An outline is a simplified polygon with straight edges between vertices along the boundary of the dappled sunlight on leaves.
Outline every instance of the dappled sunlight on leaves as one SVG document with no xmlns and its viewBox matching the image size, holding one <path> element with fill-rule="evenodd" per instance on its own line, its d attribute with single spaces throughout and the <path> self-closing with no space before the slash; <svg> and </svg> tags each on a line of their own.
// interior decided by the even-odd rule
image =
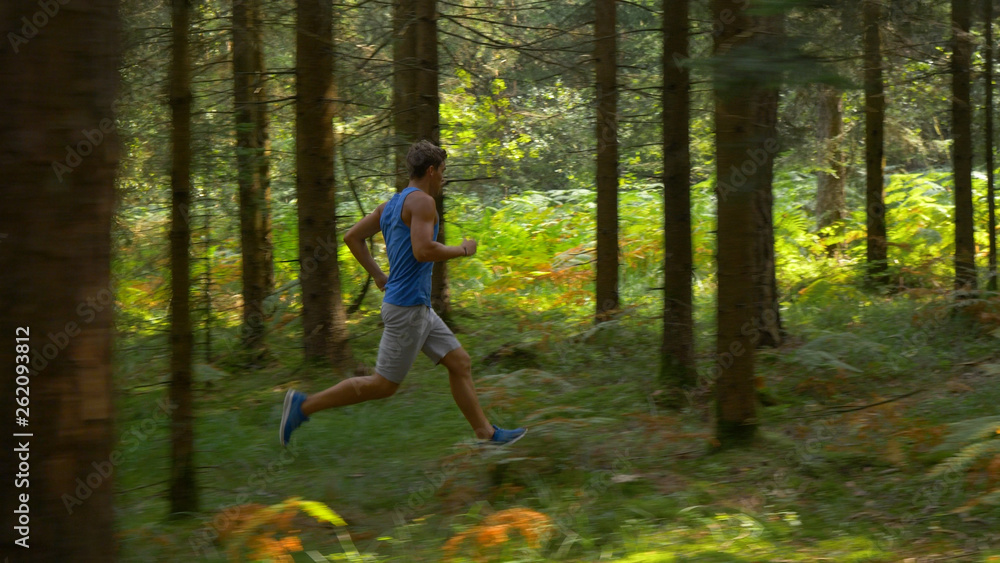
<svg viewBox="0 0 1000 563">
<path fill-rule="evenodd" d="M 475 561 L 497 561 L 500 556 L 499 548 L 512 541 L 511 532 L 518 532 L 530 548 L 538 550 L 542 542 L 552 530 L 552 521 L 547 515 L 533 510 L 521 508 L 511 508 L 491 514 L 478 524 L 454 536 L 444 545 L 443 550 L 446 560 L 454 560 L 459 552 L 464 549 L 472 552 Z"/>
</svg>

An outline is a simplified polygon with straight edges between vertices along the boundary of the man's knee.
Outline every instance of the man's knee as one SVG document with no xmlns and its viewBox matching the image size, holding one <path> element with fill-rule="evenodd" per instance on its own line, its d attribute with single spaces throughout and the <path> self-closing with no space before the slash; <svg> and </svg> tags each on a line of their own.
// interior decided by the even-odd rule
<svg viewBox="0 0 1000 563">
<path fill-rule="evenodd" d="M 464 348 L 457 348 L 447 354 L 447 367 L 451 375 L 462 376 L 471 373 L 471 359 Z"/>
<path fill-rule="evenodd" d="M 371 376 L 373 387 L 377 395 L 381 398 L 388 398 L 395 394 L 400 385 L 378 374 L 375 374 Z"/>
</svg>

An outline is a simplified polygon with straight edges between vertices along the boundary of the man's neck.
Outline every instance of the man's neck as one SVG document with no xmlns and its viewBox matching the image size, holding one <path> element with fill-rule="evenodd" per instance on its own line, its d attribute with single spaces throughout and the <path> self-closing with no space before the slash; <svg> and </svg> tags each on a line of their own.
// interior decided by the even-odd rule
<svg viewBox="0 0 1000 563">
<path fill-rule="evenodd" d="M 409 187 L 414 187 L 433 197 L 434 195 L 431 189 L 429 179 L 426 175 L 425 177 L 420 179 L 410 178 L 409 183 Z"/>
</svg>

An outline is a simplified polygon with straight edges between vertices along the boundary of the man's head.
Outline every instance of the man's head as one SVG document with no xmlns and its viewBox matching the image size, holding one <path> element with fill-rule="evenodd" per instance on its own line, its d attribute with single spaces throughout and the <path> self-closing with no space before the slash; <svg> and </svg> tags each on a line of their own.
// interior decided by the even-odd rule
<svg viewBox="0 0 1000 563">
<path fill-rule="evenodd" d="M 430 167 L 434 167 L 438 173 L 442 172 L 444 162 L 447 157 L 446 151 L 442 148 L 427 140 L 421 140 L 413 144 L 409 149 L 406 161 L 407 170 L 411 179 L 422 179 L 425 175 Z"/>
</svg>

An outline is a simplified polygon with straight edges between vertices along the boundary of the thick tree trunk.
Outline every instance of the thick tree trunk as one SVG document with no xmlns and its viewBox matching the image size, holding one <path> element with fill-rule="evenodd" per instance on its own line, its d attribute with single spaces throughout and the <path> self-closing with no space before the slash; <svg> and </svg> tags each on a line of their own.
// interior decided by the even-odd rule
<svg viewBox="0 0 1000 563">
<path fill-rule="evenodd" d="M 440 127 L 438 73 L 437 0 L 415 0 L 416 54 L 417 69 L 415 73 L 416 97 L 416 121 L 415 140 L 427 139 L 436 144 L 440 144 Z M 432 275 L 431 301 L 436 312 L 447 322 L 451 322 L 451 309 L 447 262 L 442 261 L 434 264 Z M 437 241 L 446 245 L 445 194 L 443 190 L 435 199 L 439 223 Z"/>
<path fill-rule="evenodd" d="M 692 285 L 693 265 L 690 202 L 690 129 L 689 122 L 690 90 L 689 71 L 687 67 L 689 32 L 688 0 L 665 0 L 663 22 L 663 105 L 664 203 L 664 244 L 665 252 L 664 275 L 663 324 L 661 348 L 661 384 L 668 392 L 666 401 L 675 406 L 679 405 L 680 389 L 694 385 L 696 377 L 693 358 L 693 304 Z"/>
<path fill-rule="evenodd" d="M 346 312 L 342 302 L 337 247 L 334 165 L 333 106 L 333 71 L 332 4 L 321 0 L 298 0 L 297 4 L 296 139 L 300 276 L 303 305 L 304 346 L 306 358 L 313 361 L 326 359 L 337 369 L 348 371 L 351 357 L 346 324 Z"/>
<path fill-rule="evenodd" d="M 762 161 L 756 174 L 760 177 L 754 207 L 757 232 L 755 239 L 755 259 L 757 264 L 756 285 L 758 295 L 755 320 L 760 328 L 758 347 L 778 347 L 783 339 L 783 330 L 781 326 L 779 298 L 777 287 L 775 246 L 773 222 L 773 173 L 774 159 L 778 150 L 777 121 L 779 98 L 778 89 L 768 87 L 758 95 L 755 111 L 753 149 L 751 161 L 756 154 Z M 761 23 L 764 29 L 774 29 L 775 21 Z"/>
<path fill-rule="evenodd" d="M 883 194 L 883 155 L 885 106 L 880 39 L 881 6 L 877 0 L 864 0 L 863 14 L 864 28 L 864 62 L 866 181 L 867 275 L 869 282 L 877 286 L 886 286 L 889 281 L 887 271 L 887 246 L 884 199 Z"/>
<path fill-rule="evenodd" d="M 755 436 L 757 427 L 754 376 L 754 341 L 752 329 L 759 296 L 754 280 L 759 271 L 759 263 L 754 254 L 759 236 L 759 222 L 755 209 L 766 178 L 759 172 L 748 173 L 742 169 L 760 147 L 759 130 L 754 123 L 759 97 L 764 93 L 755 75 L 745 69 L 740 58 L 754 38 L 751 18 L 736 0 L 711 0 L 710 7 L 713 17 L 719 21 L 732 21 L 715 34 L 714 51 L 717 63 L 714 79 L 717 192 L 717 235 L 718 297 L 716 364 L 716 439 L 724 447 L 746 444 Z"/>
<path fill-rule="evenodd" d="M 986 46 L 984 56 L 985 71 L 984 76 L 986 96 L 985 103 L 985 135 L 986 139 L 985 154 L 987 173 L 988 222 L 989 258 L 989 276 L 987 288 L 992 291 L 996 291 L 998 287 L 997 273 L 996 222 L 996 209 L 994 179 L 993 96 L 995 87 L 993 83 L 993 33 L 992 29 L 993 15 L 993 0 L 984 0 L 984 14 Z"/>
<path fill-rule="evenodd" d="M 172 55 L 170 75 L 171 139 L 172 164 L 171 173 L 172 207 L 170 239 L 171 257 L 171 368 L 170 401 L 176 408 L 173 412 L 171 428 L 171 470 L 169 488 L 170 513 L 193 513 L 198 507 L 194 459 L 192 374 L 193 334 L 190 313 L 190 260 L 191 114 L 191 88 L 189 42 L 190 6 L 188 0 L 172 0 Z"/>
<path fill-rule="evenodd" d="M 0 356 L 5 374 L 0 380 L 0 392 L 5 404 L 5 422 L 0 437 L 3 507 L 0 520 L 4 533 L 4 552 L 13 561 L 114 561 L 116 548 L 112 493 L 117 475 L 111 461 L 114 442 L 111 359 L 113 290 L 110 286 L 111 227 L 119 146 L 112 109 L 119 81 L 120 24 L 117 0 L 82 0 L 63 7 L 30 37 L 22 35 L 23 15 L 43 14 L 36 0 L 6 0 L 0 4 L 0 18 L 6 43 L 0 53 L 0 194 L 0 331 L 5 341 Z"/>
<path fill-rule="evenodd" d="M 397 192 L 405 189 L 409 182 L 409 176 L 406 169 L 406 156 L 409 146 L 417 140 L 417 78 L 416 43 L 417 33 L 416 16 L 414 0 L 393 0 L 393 118 L 394 136 L 392 141 L 395 158 Z"/>
<path fill-rule="evenodd" d="M 273 289 L 273 258 L 270 228 L 270 202 L 268 121 L 267 114 L 260 0 L 233 0 L 233 50 L 238 182 L 241 214 L 241 242 L 243 262 L 243 345 L 250 349 L 263 350 L 264 301 Z"/>
<path fill-rule="evenodd" d="M 845 193 L 846 173 L 842 143 L 843 124 L 842 109 L 842 91 L 834 86 L 820 84 L 817 117 L 817 136 L 819 144 L 822 170 L 817 173 L 816 219 L 818 229 L 822 230 L 846 219 L 847 213 Z"/>
<path fill-rule="evenodd" d="M 596 84 L 597 110 L 596 121 L 597 153 L 596 157 L 597 211 L 596 306 L 596 321 L 600 322 L 608 319 L 610 314 L 619 308 L 618 276 L 619 262 L 618 233 L 618 189 L 617 82 L 616 0 L 596 0 L 594 57 L 596 64 Z"/>
<path fill-rule="evenodd" d="M 755 318 L 761 331 L 757 347 L 778 347 L 783 339 L 783 330 L 781 326 L 779 298 L 777 287 L 773 218 L 773 193 L 774 161 L 779 150 L 777 124 L 780 93 L 777 85 L 769 84 L 757 94 L 755 111 L 753 149 L 748 155 L 749 159 L 744 164 L 749 166 L 750 160 L 758 169 L 752 173 L 760 176 L 755 206 L 758 234 L 755 240 L 755 252 L 758 268 L 756 283 L 759 297 Z M 752 39 L 763 51 L 776 56 L 781 49 L 784 32 L 784 14 L 767 15 L 753 18 L 754 27 L 759 30 Z"/>
<path fill-rule="evenodd" d="M 970 0 L 952 0 L 952 24 L 953 36 L 952 73 L 953 153 L 955 212 L 955 289 L 975 289 L 977 284 L 976 276 L 972 188 L 972 151 L 970 83 L 971 56 L 973 48 L 970 31 L 971 9 Z"/>
</svg>

